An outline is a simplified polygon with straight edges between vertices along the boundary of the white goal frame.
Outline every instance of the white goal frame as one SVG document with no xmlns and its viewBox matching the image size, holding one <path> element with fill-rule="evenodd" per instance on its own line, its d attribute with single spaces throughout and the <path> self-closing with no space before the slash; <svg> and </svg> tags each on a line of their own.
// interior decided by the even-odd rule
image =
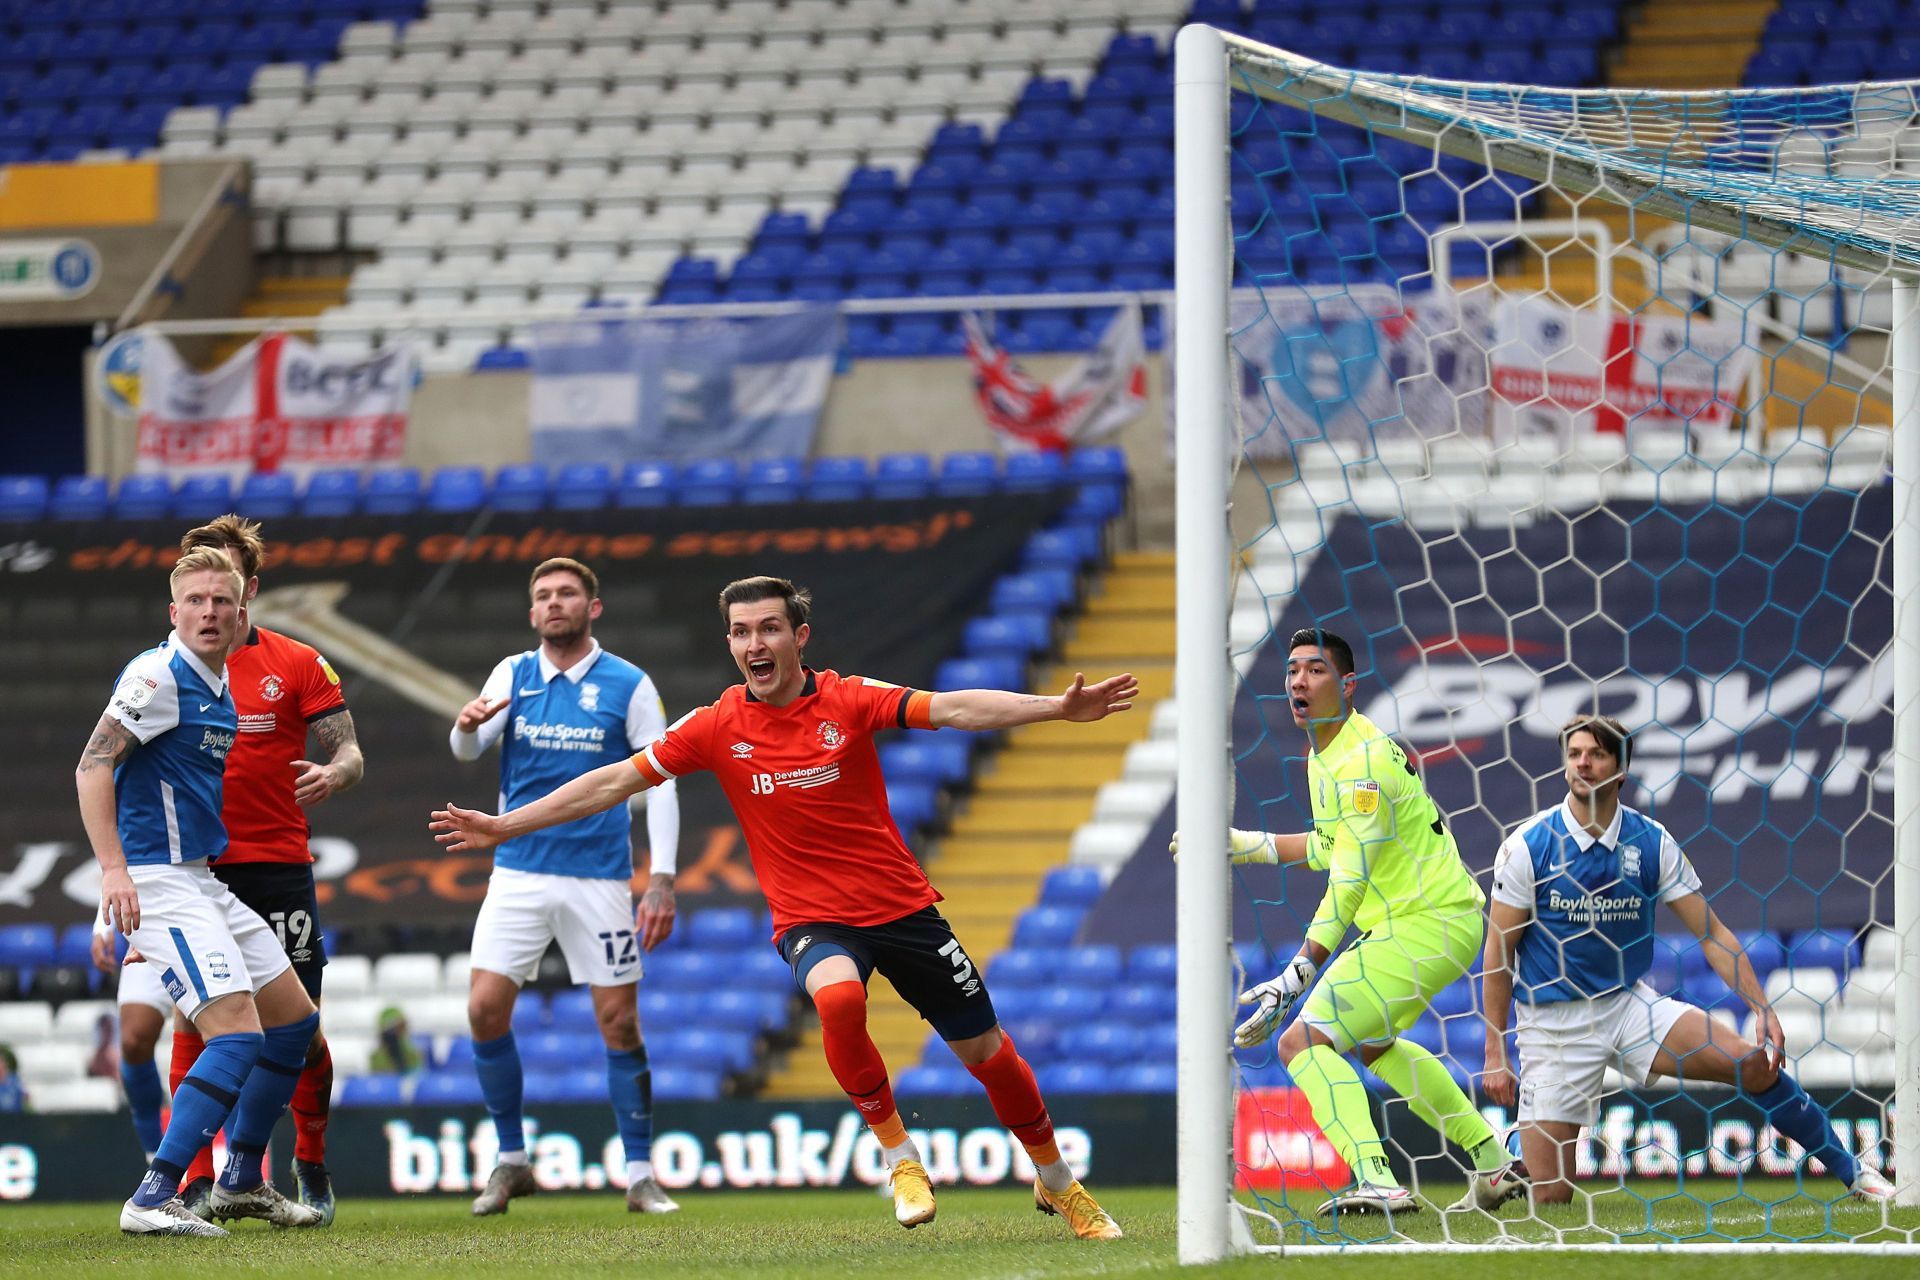
<svg viewBox="0 0 1920 1280">
<path fill-rule="evenodd" d="M 1230 867 L 1201 851 L 1226 848 L 1232 769 L 1229 714 L 1233 692 L 1228 624 L 1233 593 L 1228 511 L 1235 442 L 1229 339 L 1232 232 L 1229 220 L 1229 69 L 1235 56 L 1285 72 L 1291 86 L 1283 104 L 1368 128 L 1433 146 L 1433 133 L 1405 125 L 1419 114 L 1381 95 L 1357 94 L 1354 74 L 1203 26 L 1187 26 L 1175 39 L 1177 264 L 1175 301 L 1178 774 L 1177 825 L 1189 855 L 1178 863 L 1178 1259 L 1202 1265 L 1254 1247 L 1232 1203 L 1231 1131 L 1233 1107 Z M 1675 190 L 1684 179 L 1623 158 L 1572 154 L 1515 126 L 1490 135 L 1457 128 L 1440 134 L 1441 148 L 1528 177 L 1776 247 L 1806 229 L 1826 233 L 1838 262 L 1893 273 L 1894 315 L 1890 353 L 1893 398 L 1894 924 L 1899 940 L 1896 1051 L 1894 1156 L 1901 1206 L 1920 1206 L 1920 608 L 1920 247 L 1868 210 L 1829 206 L 1802 215 L 1790 197 L 1732 203 L 1703 190 Z M 1753 1244 L 1555 1246 L 1516 1242 L 1512 1245 L 1365 1245 L 1368 1250 L 1597 1248 L 1689 1253 L 1723 1249 L 1776 1253 L 1850 1250 L 1920 1254 L 1919 1245 Z"/>
</svg>

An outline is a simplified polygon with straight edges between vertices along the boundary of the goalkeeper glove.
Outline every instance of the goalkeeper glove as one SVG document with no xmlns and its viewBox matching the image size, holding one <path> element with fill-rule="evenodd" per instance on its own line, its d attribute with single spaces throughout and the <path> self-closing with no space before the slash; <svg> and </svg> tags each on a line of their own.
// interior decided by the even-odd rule
<svg viewBox="0 0 1920 1280">
<path fill-rule="evenodd" d="M 1227 853 L 1230 862 L 1238 864 L 1252 862 L 1273 864 L 1280 861 L 1268 833 L 1229 828 Z M 1170 842 L 1170 852 L 1177 862 L 1179 854 L 1179 835 L 1176 830 Z"/>
<path fill-rule="evenodd" d="M 1251 1049 L 1265 1042 L 1289 1018 L 1295 1005 L 1312 982 L 1318 966 L 1303 953 L 1294 957 L 1275 978 L 1257 985 L 1239 995 L 1241 1005 L 1258 1004 L 1257 1010 L 1235 1029 L 1235 1046 Z"/>
</svg>

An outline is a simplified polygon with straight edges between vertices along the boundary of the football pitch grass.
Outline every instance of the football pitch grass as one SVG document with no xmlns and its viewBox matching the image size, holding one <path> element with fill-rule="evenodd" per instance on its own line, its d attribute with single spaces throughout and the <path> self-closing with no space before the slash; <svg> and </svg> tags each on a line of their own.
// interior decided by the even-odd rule
<svg viewBox="0 0 1920 1280">
<path fill-rule="evenodd" d="M 708 1280 L 732 1277 L 962 1277 L 1115 1276 L 1177 1273 L 1175 1195 L 1171 1188 L 1097 1188 L 1100 1198 L 1128 1233 L 1120 1242 L 1081 1242 L 1068 1237 L 1062 1221 L 1035 1213 L 1030 1192 L 941 1187 L 938 1221 L 910 1232 L 893 1225 L 888 1201 L 871 1192 L 686 1193 L 681 1213 L 667 1217 L 628 1215 L 618 1196 L 545 1194 L 515 1202 L 507 1216 L 473 1220 L 463 1198 L 345 1201 L 331 1230 L 278 1231 L 257 1223 L 239 1223 L 231 1240 L 128 1238 L 117 1232 L 118 1202 L 0 1206 L 0 1274 L 46 1280 L 115 1274 L 379 1278 L 425 1275 L 696 1275 Z M 1388 1256 L 1356 1248 L 1337 1255 L 1244 1258 L 1206 1269 L 1206 1274 L 1253 1277 L 1304 1266 L 1328 1276 L 1370 1280 L 1496 1280 L 1554 1268 L 1555 1280 L 1637 1277 L 1762 1280 L 1818 1266 L 1820 1280 L 1914 1276 L 1920 1269 L 1915 1257 L 1726 1255 L 1483 1254 Z M 1531 1224 L 1511 1205 L 1501 1218 L 1517 1236 L 1548 1239 L 1559 1226 L 1569 1241 L 1658 1243 L 1701 1232 L 1710 1200 L 1725 1235 L 1754 1240 L 1813 1240 L 1869 1230 L 1881 1220 L 1876 1209 L 1845 1204 L 1831 1208 L 1786 1186 L 1758 1185 L 1742 1196 L 1730 1182 L 1693 1182 L 1686 1198 L 1667 1182 L 1636 1185 L 1647 1201 L 1616 1191 L 1583 1208 L 1547 1209 Z M 1473 1214 L 1448 1216 L 1453 1238 L 1485 1242 L 1498 1234 L 1493 1219 Z M 1409 1239 L 1438 1240 L 1441 1215 L 1430 1210 L 1401 1223 Z M 1920 1231 L 1920 1210 L 1895 1210 L 1893 1240 Z M 1463 1188 L 1425 1187 L 1433 1202 L 1448 1204 Z M 1358 1219 L 1352 1230 L 1379 1235 L 1378 1220 Z M 1822 1199 L 1839 1191 L 1837 1183 L 1809 1185 Z M 1309 1215 L 1321 1198 L 1316 1194 L 1294 1206 Z M 1577 1231 L 1590 1221 L 1606 1229 Z"/>
</svg>

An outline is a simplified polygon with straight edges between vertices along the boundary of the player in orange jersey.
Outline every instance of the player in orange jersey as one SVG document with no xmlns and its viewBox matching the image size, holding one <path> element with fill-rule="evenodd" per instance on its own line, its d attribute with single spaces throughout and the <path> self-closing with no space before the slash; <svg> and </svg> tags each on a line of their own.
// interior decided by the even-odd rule
<svg viewBox="0 0 1920 1280">
<path fill-rule="evenodd" d="M 484 850 L 523 834 L 611 808 L 641 791 L 697 769 L 714 771 L 740 822 L 755 869 L 773 913 L 775 942 L 821 1017 L 824 1052 L 835 1078 L 872 1129 L 887 1157 L 897 1222 L 910 1229 L 935 1217 L 935 1203 L 926 1170 L 896 1108 L 885 1064 L 867 1032 L 866 982 L 877 969 L 937 1031 L 987 1091 L 996 1115 L 1022 1142 L 1036 1166 L 1036 1208 L 1064 1216 L 1079 1238 L 1118 1238 L 1122 1231 L 1078 1182 L 1059 1153 L 1048 1113 L 1030 1067 L 1000 1027 L 982 977 L 934 904 L 940 900 L 891 819 L 872 734 L 890 728 L 994 730 L 1050 720 L 1090 722 L 1129 708 L 1139 686 L 1130 674 L 1087 685 L 1080 674 L 1060 697 L 981 690 L 932 693 L 805 667 L 801 658 L 809 637 L 810 595 L 782 578 L 756 577 L 730 583 L 719 596 L 731 654 L 745 681 L 672 725 L 666 734 L 631 758 L 584 774 L 531 803 L 498 816 L 449 806 L 433 814 L 430 828 L 450 850 Z"/>
<path fill-rule="evenodd" d="M 358 784 L 365 764 L 337 673 L 315 649 L 287 636 L 254 625 L 228 658 L 228 676 L 238 714 L 238 735 L 225 763 L 223 817 L 230 844 L 213 873 L 274 929 L 308 995 L 318 1004 L 325 962 L 309 845 L 310 828 L 304 810 Z M 334 1070 L 324 1033 L 315 1033 L 291 1105 L 296 1131 L 293 1171 L 299 1202 L 318 1210 L 329 1226 L 336 1211 L 324 1155 Z M 225 550 L 244 574 L 246 600 L 256 596 L 265 550 L 258 523 L 231 513 L 187 532 L 180 541 L 183 552 L 209 546 Z M 177 1017 L 170 1074 L 175 1089 L 196 1058 L 203 1042 L 186 1019 Z M 181 1184 L 182 1199 L 203 1217 L 212 1171 L 210 1150 L 203 1148 Z M 327 760 L 306 759 L 310 733 Z"/>
</svg>

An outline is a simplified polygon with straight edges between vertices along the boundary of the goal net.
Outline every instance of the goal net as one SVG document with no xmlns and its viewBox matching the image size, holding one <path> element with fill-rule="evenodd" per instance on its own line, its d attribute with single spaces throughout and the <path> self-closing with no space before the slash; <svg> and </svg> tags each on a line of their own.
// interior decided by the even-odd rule
<svg viewBox="0 0 1920 1280">
<path fill-rule="evenodd" d="M 1920 1103 L 1920 556 L 1920 412 L 1920 121 L 1913 84 L 1677 93 L 1453 83 L 1344 70 L 1194 26 L 1176 44 L 1179 256 L 1175 319 L 1179 566 L 1180 1233 L 1185 1262 L 1250 1248 L 1678 1247 L 1920 1249 L 1920 1134 L 1893 1123 Z M 1289 635 L 1320 627 L 1352 642 L 1358 678 L 1353 705 L 1403 747 L 1482 889 L 1504 837 L 1568 795 L 1558 731 L 1575 714 L 1617 715 L 1634 734 L 1624 802 L 1663 823 L 1697 871 L 1706 902 L 1741 942 L 1785 1035 L 1785 1062 L 1855 1164 L 1898 1183 L 1897 1203 L 1861 1203 L 1742 1089 L 1645 1073 L 1657 1044 L 1627 1034 L 1511 1057 L 1527 1092 L 1600 1095 L 1576 1148 L 1572 1201 L 1456 1211 L 1471 1166 L 1383 1080 L 1358 1071 L 1388 1160 L 1419 1212 L 1321 1215 L 1354 1176 L 1273 1042 L 1233 1052 L 1234 992 L 1271 977 L 1295 954 L 1328 881 L 1309 867 L 1230 867 L 1197 851 L 1224 847 L 1226 826 L 1295 833 L 1313 828 L 1303 735 L 1285 689 Z M 1392 1033 L 1434 1055 L 1504 1141 L 1518 1117 L 1482 1092 L 1487 1040 L 1477 949 L 1471 970 L 1393 1018 Z M 1660 907 L 1646 986 L 1706 1011 L 1726 1038 L 1763 1030 L 1677 914 Z M 1635 909 L 1629 869 L 1567 914 L 1574 921 Z M 1606 1070 L 1595 1090 L 1581 1083 L 1599 1044 Z"/>
</svg>

